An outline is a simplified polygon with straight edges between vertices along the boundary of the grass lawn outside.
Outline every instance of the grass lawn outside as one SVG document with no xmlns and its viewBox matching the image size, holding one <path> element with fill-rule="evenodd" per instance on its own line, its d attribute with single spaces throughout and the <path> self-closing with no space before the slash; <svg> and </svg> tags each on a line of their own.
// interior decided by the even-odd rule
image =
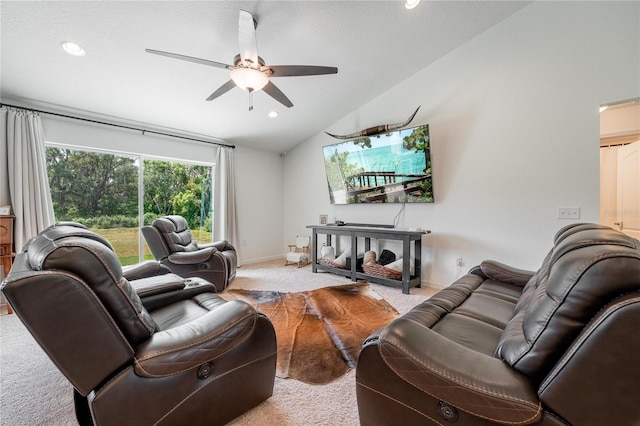
<svg viewBox="0 0 640 426">
<path fill-rule="evenodd" d="M 92 228 L 91 230 L 102 236 L 108 240 L 112 246 L 122 266 L 135 264 L 139 262 L 138 249 L 138 239 L 140 234 L 138 228 L 118 228 L 104 229 Z M 205 229 L 200 229 L 196 228 L 191 231 L 196 241 L 200 243 L 212 242 L 212 234 Z M 145 242 L 144 247 L 144 260 L 153 260 L 153 257 Z"/>
</svg>

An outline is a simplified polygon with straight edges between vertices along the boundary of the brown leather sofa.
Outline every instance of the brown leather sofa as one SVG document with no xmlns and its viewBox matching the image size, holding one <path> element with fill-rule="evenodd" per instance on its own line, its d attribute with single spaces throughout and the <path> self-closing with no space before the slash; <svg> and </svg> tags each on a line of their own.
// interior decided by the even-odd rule
<svg viewBox="0 0 640 426">
<path fill-rule="evenodd" d="M 537 272 L 520 270 L 488 260 L 367 339 L 359 356 L 356 373 L 358 409 L 362 425 L 434 424 L 479 425 L 640 425 L 640 242 L 617 231 L 595 224 L 574 224 L 565 227 L 556 234 L 553 247 Z"/>
<path fill-rule="evenodd" d="M 111 425 L 222 425 L 272 396 L 275 376 L 276 344 L 273 326 L 266 317 L 243 301 L 226 301 L 216 294 L 213 285 L 199 278 L 184 279 L 153 263 L 127 268 L 128 280 L 108 242 L 98 235 L 80 226 L 61 224 L 49 228 L 30 241 L 17 257 L 10 273 L 2 284 L 2 291 L 22 322 L 58 368 L 73 386 L 77 417 L 80 424 Z"/>
<path fill-rule="evenodd" d="M 206 244 L 199 244 L 195 241 L 184 217 L 177 215 L 171 215 L 155 219 L 150 226 L 146 226 L 142 228 L 143 235 L 155 259 L 165 265 L 173 272 L 183 277 L 200 277 L 214 284 L 218 292 L 222 292 L 236 275 L 237 261 L 236 250 L 228 241 L 224 240 Z"/>
</svg>

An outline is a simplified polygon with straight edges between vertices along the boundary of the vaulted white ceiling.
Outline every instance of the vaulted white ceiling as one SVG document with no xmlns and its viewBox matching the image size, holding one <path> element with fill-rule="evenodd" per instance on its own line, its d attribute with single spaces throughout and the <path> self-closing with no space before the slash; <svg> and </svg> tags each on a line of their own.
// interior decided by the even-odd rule
<svg viewBox="0 0 640 426">
<path fill-rule="evenodd" d="M 37 2 L 0 1 L 1 23 L 1 96 L 3 101 L 67 111 L 75 110 L 223 139 L 227 142 L 278 152 L 287 151 L 446 54 L 506 18 L 529 3 L 524 1 L 423 1 L 416 9 L 406 10 L 400 0 L 390 1 L 62 1 Z M 334 75 L 273 78 L 274 82 L 295 105 L 291 108 L 284 107 L 263 92 L 254 92 L 254 111 L 248 111 L 249 94 L 237 87 L 210 103 L 204 100 L 230 78 L 227 70 L 144 53 L 147 47 L 230 64 L 238 51 L 238 11 L 242 9 L 251 12 L 257 22 L 258 53 L 270 65 L 312 65 L 335 66 L 340 70 Z M 74 57 L 65 53 L 59 44 L 67 39 L 86 48 L 86 57 Z M 280 113 L 276 119 L 266 116 L 272 109 Z M 416 106 L 407 105 L 407 113 Z"/>
</svg>

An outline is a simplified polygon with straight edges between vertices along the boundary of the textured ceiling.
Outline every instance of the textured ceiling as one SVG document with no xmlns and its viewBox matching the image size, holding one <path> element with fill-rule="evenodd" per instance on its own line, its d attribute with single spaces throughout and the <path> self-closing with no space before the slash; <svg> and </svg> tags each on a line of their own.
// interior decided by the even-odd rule
<svg viewBox="0 0 640 426">
<path fill-rule="evenodd" d="M 61 1 L 43 2 L 1 1 L 1 95 L 4 102 L 13 101 L 38 107 L 68 111 L 76 110 L 218 138 L 227 142 L 277 152 L 285 152 L 328 126 L 528 4 L 523 1 L 425 1 L 413 10 L 407 10 L 397 1 L 201 1 L 185 2 L 163 1 Z M 146 48 L 168 51 L 230 64 L 238 51 L 238 9 L 250 11 L 257 22 L 258 53 L 270 65 L 318 65 L 339 67 L 336 75 L 273 78 L 274 82 L 295 105 L 291 108 L 284 107 L 261 91 L 254 94 L 254 111 L 248 111 L 249 95 L 238 87 L 209 103 L 204 99 L 230 78 L 226 70 L 144 53 Z M 65 40 L 75 41 L 88 51 L 85 57 L 72 57 L 61 50 L 60 43 Z M 275 119 L 266 117 L 272 109 L 281 114 Z"/>
</svg>

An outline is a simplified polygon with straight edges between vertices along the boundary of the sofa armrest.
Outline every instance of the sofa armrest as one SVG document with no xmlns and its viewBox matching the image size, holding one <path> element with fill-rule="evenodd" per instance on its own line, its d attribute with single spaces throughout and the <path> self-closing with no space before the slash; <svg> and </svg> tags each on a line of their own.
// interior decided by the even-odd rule
<svg viewBox="0 0 640 426">
<path fill-rule="evenodd" d="M 124 277 L 130 281 L 161 275 L 169 274 L 171 272 L 169 268 L 154 260 L 149 260 L 133 265 L 123 266 L 122 268 Z"/>
<path fill-rule="evenodd" d="M 417 322 L 401 317 L 385 328 L 380 335 L 380 352 L 384 361 L 395 374 L 421 391 L 437 399 L 448 403 L 473 415 L 500 423 L 524 425 L 537 422 L 541 417 L 542 409 L 536 391 L 528 380 L 500 359 L 471 350 L 444 337 Z"/>
<path fill-rule="evenodd" d="M 185 279 L 175 274 L 169 274 L 147 277 L 129 281 L 131 285 L 140 298 L 144 300 L 145 297 L 181 290 L 185 287 Z"/>
<path fill-rule="evenodd" d="M 196 251 L 186 252 L 176 252 L 169 255 L 168 259 L 171 263 L 181 265 L 190 265 L 200 263 L 205 263 L 218 251 L 214 246 L 209 248 L 201 249 Z"/>
<path fill-rule="evenodd" d="M 253 307 L 244 301 L 234 300 L 225 303 L 204 315 L 192 321 L 177 327 L 154 333 L 151 338 L 142 344 L 136 349 L 135 360 L 135 369 L 137 374 L 144 377 L 161 377 L 174 375 L 190 369 L 196 369 L 205 363 L 213 361 L 235 347 L 250 336 L 258 318 L 258 313 Z"/>
<path fill-rule="evenodd" d="M 512 267 L 496 261 L 486 260 L 481 263 L 480 268 L 481 271 L 487 278 L 512 284 L 519 285 L 525 285 L 535 273 L 534 271 L 525 270 Z"/>
<path fill-rule="evenodd" d="M 187 278 L 183 278 L 173 273 L 169 273 L 130 281 L 131 286 L 139 297 L 144 307 L 150 312 L 154 311 L 160 308 L 179 301 L 190 299 L 201 293 L 217 293 L 216 286 L 205 280 L 197 277 Z"/>
</svg>

